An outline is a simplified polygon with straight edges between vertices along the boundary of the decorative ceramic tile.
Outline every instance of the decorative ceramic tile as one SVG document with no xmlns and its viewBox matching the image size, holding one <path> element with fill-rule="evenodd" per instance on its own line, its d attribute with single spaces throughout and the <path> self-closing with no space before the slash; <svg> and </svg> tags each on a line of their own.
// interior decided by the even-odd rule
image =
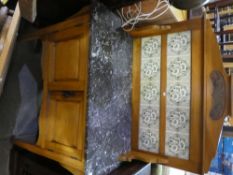
<svg viewBox="0 0 233 175">
<path fill-rule="evenodd" d="M 160 77 L 161 55 L 161 36 L 157 36 L 151 37 L 142 38 L 141 53 L 141 70 L 140 93 L 140 108 L 139 131 L 139 139 L 138 144 L 140 150 L 149 151 L 149 152 L 158 153 L 159 149 L 159 126 L 160 106 L 159 108 L 160 100 Z"/>
<path fill-rule="evenodd" d="M 165 151 L 167 156 L 176 157 L 184 159 L 188 159 L 189 157 L 189 135 L 183 135 L 179 134 L 167 133 L 166 138 Z"/>
<path fill-rule="evenodd" d="M 166 107 L 166 144 L 165 153 L 166 155 L 184 159 L 189 159 L 189 153 L 190 121 L 190 107 L 191 73 L 191 31 L 185 31 L 185 32 L 169 34 L 167 37 L 168 38 L 167 55 L 167 74 Z"/>
<path fill-rule="evenodd" d="M 176 55 L 181 55 L 190 54 L 190 46 L 191 38 L 190 31 L 186 31 L 186 32 L 175 33 L 171 34 L 168 35 L 168 54 L 169 56 Z"/>
<path fill-rule="evenodd" d="M 190 99 L 190 86 L 184 84 L 178 83 L 172 84 L 174 83 L 168 82 L 169 85 L 167 87 L 167 104 L 173 106 L 173 107 L 178 106 L 185 105 L 185 106 L 189 105 Z"/>
<path fill-rule="evenodd" d="M 178 108 L 167 111 L 165 112 L 167 112 L 166 119 L 166 130 L 169 131 L 183 133 L 189 133 L 189 115 L 190 111 L 188 107 L 187 109 L 183 108 L 180 109 Z"/>
<path fill-rule="evenodd" d="M 159 111 L 155 109 L 157 108 L 154 106 L 141 106 L 140 111 L 140 126 L 144 128 L 148 128 L 152 129 L 159 128 Z"/>
<path fill-rule="evenodd" d="M 190 81 L 190 56 L 182 56 L 184 57 L 178 56 L 180 57 L 169 57 L 168 62 L 168 80 L 171 81 Z"/>
<path fill-rule="evenodd" d="M 161 36 L 156 36 L 154 37 L 148 37 L 142 38 L 142 51 L 141 49 L 142 53 L 142 58 L 153 58 L 151 57 L 159 56 L 160 58 L 161 46 Z"/>
<path fill-rule="evenodd" d="M 141 128 L 140 127 L 139 136 L 139 149 L 141 150 L 157 153 L 159 150 L 159 132 L 155 132 L 149 129 Z"/>
<path fill-rule="evenodd" d="M 160 90 L 159 87 L 158 87 L 152 83 L 144 83 L 146 84 L 141 84 L 141 103 L 144 104 L 154 104 L 159 101 L 160 94 Z"/>
<path fill-rule="evenodd" d="M 142 59 L 141 64 L 141 78 L 143 79 L 152 80 L 154 81 L 159 80 L 160 72 L 160 59 L 157 59 L 153 58 L 155 59 L 149 58 L 151 59 Z"/>
</svg>

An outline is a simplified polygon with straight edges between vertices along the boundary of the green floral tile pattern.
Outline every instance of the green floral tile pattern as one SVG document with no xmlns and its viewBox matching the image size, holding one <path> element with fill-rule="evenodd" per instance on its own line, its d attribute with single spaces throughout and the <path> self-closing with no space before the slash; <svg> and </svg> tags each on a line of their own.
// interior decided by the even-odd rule
<svg viewBox="0 0 233 175">
<path fill-rule="evenodd" d="M 168 46 L 167 47 L 167 79 L 166 102 L 166 123 L 165 154 L 168 156 L 184 159 L 189 159 L 189 151 L 190 129 L 190 98 L 191 80 L 190 76 L 191 72 L 191 31 L 184 31 L 186 32 L 174 33 L 167 35 Z"/>
<path fill-rule="evenodd" d="M 139 150 L 148 151 L 148 152 L 157 153 L 159 152 L 159 133 L 160 111 L 160 77 L 161 55 L 161 36 L 154 36 L 152 37 L 148 37 L 142 38 L 141 51 L 141 75 L 140 88 L 141 86 L 140 95 L 140 104 L 139 137 L 138 146 Z"/>
</svg>

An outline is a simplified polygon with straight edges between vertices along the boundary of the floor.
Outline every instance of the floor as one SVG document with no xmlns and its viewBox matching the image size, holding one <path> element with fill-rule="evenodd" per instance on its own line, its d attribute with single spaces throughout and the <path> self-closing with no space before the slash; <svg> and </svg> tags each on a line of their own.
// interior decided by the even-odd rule
<svg viewBox="0 0 233 175">
<path fill-rule="evenodd" d="M 14 49 L 4 88 L 3 93 L 0 97 L 0 156 L 1 154 L 0 163 L 0 175 L 9 175 L 9 155 L 11 147 L 12 147 L 11 140 L 14 137 L 23 139 L 32 142 L 34 142 L 36 138 L 37 130 L 36 122 L 39 109 L 39 105 L 41 90 L 42 81 L 41 78 L 40 53 L 39 44 L 36 42 L 21 42 L 17 41 Z"/>
</svg>

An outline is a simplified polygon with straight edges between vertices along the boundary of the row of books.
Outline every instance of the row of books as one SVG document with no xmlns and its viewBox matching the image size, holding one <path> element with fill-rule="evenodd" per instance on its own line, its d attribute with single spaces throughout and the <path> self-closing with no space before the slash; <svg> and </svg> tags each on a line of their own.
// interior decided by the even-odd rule
<svg viewBox="0 0 233 175">
<path fill-rule="evenodd" d="M 223 26 L 233 24 L 233 16 L 228 18 L 220 20 L 216 19 L 219 21 L 219 24 L 216 20 L 211 20 L 210 22 L 212 26 L 214 26 L 218 23 L 219 25 L 219 26 Z"/>
<path fill-rule="evenodd" d="M 223 54 L 222 52 L 222 54 L 227 55 L 233 55 L 233 44 L 228 44 L 230 45 L 224 45 L 222 49 Z"/>
<path fill-rule="evenodd" d="M 229 33 L 227 34 L 223 34 L 221 38 L 222 41 L 221 42 L 225 43 L 229 42 L 233 42 L 233 33 Z M 228 44 L 230 45 L 225 44 L 224 46 L 223 44 L 223 52 L 229 52 L 233 51 L 233 44 Z M 230 25 L 225 25 L 222 27 L 222 31 L 226 31 L 233 30 L 233 24 L 228 24 Z"/>
<path fill-rule="evenodd" d="M 206 15 L 207 19 L 211 19 L 215 18 L 215 13 L 213 12 L 208 13 Z"/>
<path fill-rule="evenodd" d="M 220 20 L 220 25 L 223 26 L 233 24 L 233 15 L 227 18 L 224 18 Z"/>
<path fill-rule="evenodd" d="M 233 20 L 232 23 L 225 25 L 221 25 L 223 26 L 222 29 L 223 31 L 232 30 L 233 30 Z"/>
<path fill-rule="evenodd" d="M 221 8 L 215 9 L 208 9 L 208 6 L 207 8 L 206 10 L 210 13 L 207 13 L 207 18 L 210 19 L 215 18 L 215 14 L 218 14 L 219 16 L 230 15 L 233 13 L 233 5 L 229 5 Z"/>
<path fill-rule="evenodd" d="M 233 74 L 233 68 L 227 68 L 226 71 L 226 73 L 230 75 Z"/>
<path fill-rule="evenodd" d="M 218 7 L 218 12 L 220 16 L 227 15 L 228 14 L 232 14 L 233 12 L 233 5 L 230 5 L 225 7 L 219 8 Z"/>
<path fill-rule="evenodd" d="M 217 6 L 213 8 L 208 8 L 210 7 L 206 6 L 206 15 L 208 19 L 212 19 L 210 21 L 215 32 L 220 34 L 216 35 L 218 43 L 220 44 L 219 47 L 221 49 L 222 55 L 227 57 L 233 55 L 233 3 L 231 4 L 223 7 L 219 7 Z M 229 32 L 224 32 L 224 31 L 228 31 Z"/>
<path fill-rule="evenodd" d="M 229 55 L 233 55 L 233 49 L 229 50 L 231 49 L 227 50 L 223 50 L 222 49 L 221 54 L 226 56 Z"/>
</svg>

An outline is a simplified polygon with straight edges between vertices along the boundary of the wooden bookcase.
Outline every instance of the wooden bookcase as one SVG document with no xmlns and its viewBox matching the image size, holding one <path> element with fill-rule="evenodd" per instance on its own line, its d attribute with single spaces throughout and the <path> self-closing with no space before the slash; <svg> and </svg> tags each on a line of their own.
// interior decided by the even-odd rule
<svg viewBox="0 0 233 175">
<path fill-rule="evenodd" d="M 213 28 L 216 34 L 217 39 L 219 43 L 219 46 L 221 50 L 223 60 L 223 64 L 228 74 L 232 74 L 233 72 L 233 0 L 217 0 L 215 1 L 210 3 L 206 5 L 206 14 L 207 18 L 211 21 L 212 25 Z M 232 118 L 229 118 L 229 122 L 230 123 L 232 127 L 233 123 L 233 122 Z"/>
<path fill-rule="evenodd" d="M 210 3 L 205 6 L 206 10 L 206 14 L 207 18 L 211 21 L 213 29 L 214 29 L 221 51 L 224 64 L 225 67 L 229 73 L 229 74 L 232 73 L 233 67 L 233 0 L 217 0 L 215 1 Z"/>
</svg>

